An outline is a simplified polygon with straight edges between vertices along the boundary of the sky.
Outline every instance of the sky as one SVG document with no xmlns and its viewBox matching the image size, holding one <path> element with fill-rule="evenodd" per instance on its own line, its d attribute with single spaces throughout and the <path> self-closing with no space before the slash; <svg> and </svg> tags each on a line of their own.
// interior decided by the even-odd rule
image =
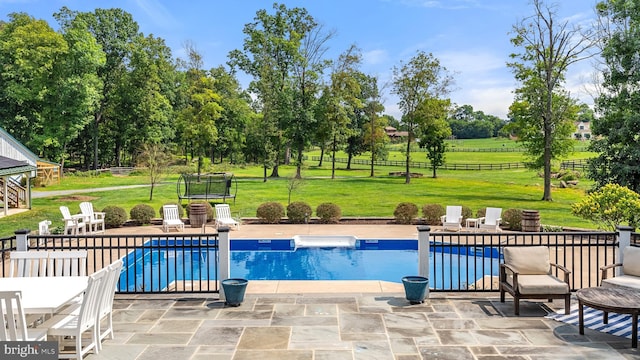
<svg viewBox="0 0 640 360">
<path fill-rule="evenodd" d="M 390 83 L 393 67 L 407 62 L 419 51 L 433 54 L 452 74 L 455 80 L 450 97 L 453 103 L 459 105 L 471 105 L 475 110 L 505 118 L 513 98 L 513 91 L 518 85 L 506 63 L 511 60 L 509 55 L 519 50 L 511 44 L 513 26 L 534 12 L 529 0 L 281 0 L 288 8 L 303 7 L 328 31 L 334 31 L 335 35 L 328 43 L 327 57 L 335 59 L 354 43 L 363 54 L 362 72 L 376 76 L 384 89 L 385 113 L 401 118 L 396 97 L 390 93 Z M 235 49 L 242 49 L 245 35 L 242 31 L 245 24 L 252 22 L 258 10 L 264 9 L 273 14 L 273 1 L 255 0 L 190 0 L 186 1 L 164 0 L 0 0 L 0 20 L 7 20 L 7 15 L 14 12 L 24 12 L 38 19 L 46 20 L 55 30 L 59 27 L 51 15 L 64 6 L 77 11 L 92 11 L 97 8 L 120 8 L 132 14 L 142 33 L 164 39 L 175 57 L 184 58 L 185 43 L 192 43 L 202 55 L 206 69 L 226 64 L 228 52 Z M 593 63 L 586 59 L 568 70 L 566 87 L 574 98 L 592 105 Z M 548 4 L 557 6 L 558 19 L 575 24 L 587 24 L 593 21 L 596 0 L 560 0 Z M 244 86 L 248 85 L 250 78 L 241 74 L 237 77 Z"/>
</svg>

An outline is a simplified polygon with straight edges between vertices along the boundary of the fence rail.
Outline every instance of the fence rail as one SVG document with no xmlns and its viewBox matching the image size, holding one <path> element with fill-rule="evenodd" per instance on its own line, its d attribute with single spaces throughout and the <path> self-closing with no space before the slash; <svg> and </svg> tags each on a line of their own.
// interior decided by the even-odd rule
<svg viewBox="0 0 640 360">
<path fill-rule="evenodd" d="M 513 163 L 483 164 L 445 164 L 438 167 L 438 169 L 445 170 L 498 170 L 519 169 L 526 168 L 524 163 L 515 162 Z M 403 160 L 399 161 L 393 160 L 374 160 L 374 165 L 378 166 L 401 167 L 405 167 L 407 163 Z M 429 162 L 410 162 L 410 168 L 418 168 L 429 169 L 431 165 Z M 351 159 L 352 164 L 371 166 L 371 160 L 365 159 Z M 335 158 L 336 163 L 347 163 L 349 159 L 345 158 Z M 312 156 L 311 161 L 320 161 L 320 156 Z M 323 161 L 330 162 L 332 161 L 330 156 L 326 156 Z"/>
</svg>

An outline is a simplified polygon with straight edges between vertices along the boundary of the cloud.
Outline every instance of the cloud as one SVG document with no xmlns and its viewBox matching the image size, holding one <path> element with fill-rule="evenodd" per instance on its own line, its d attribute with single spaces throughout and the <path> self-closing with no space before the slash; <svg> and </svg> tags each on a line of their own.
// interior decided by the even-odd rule
<svg viewBox="0 0 640 360">
<path fill-rule="evenodd" d="M 179 24 L 179 23 L 169 11 L 159 1 L 155 0 L 135 0 L 136 3 L 141 10 L 157 25 L 164 27 L 173 27 Z"/>
<path fill-rule="evenodd" d="M 388 53 L 384 50 L 378 49 L 367 51 L 362 54 L 363 59 L 363 63 L 371 65 L 375 65 L 384 63 L 388 61 L 389 59 Z"/>
</svg>

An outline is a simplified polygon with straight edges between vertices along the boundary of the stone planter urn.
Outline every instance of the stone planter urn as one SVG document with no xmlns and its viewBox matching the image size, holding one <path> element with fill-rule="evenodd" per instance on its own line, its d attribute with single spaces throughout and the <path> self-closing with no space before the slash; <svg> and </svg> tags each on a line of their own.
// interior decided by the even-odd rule
<svg viewBox="0 0 640 360">
<path fill-rule="evenodd" d="M 412 304 L 419 304 L 423 303 L 426 297 L 429 282 L 428 278 L 420 276 L 406 276 L 402 278 L 403 287 L 404 285 L 406 299 Z"/>
<path fill-rule="evenodd" d="M 221 285 L 222 285 L 225 298 L 225 304 L 229 306 L 235 307 L 239 306 L 243 302 L 248 280 L 239 278 L 232 278 L 228 279 L 222 280 Z"/>
</svg>

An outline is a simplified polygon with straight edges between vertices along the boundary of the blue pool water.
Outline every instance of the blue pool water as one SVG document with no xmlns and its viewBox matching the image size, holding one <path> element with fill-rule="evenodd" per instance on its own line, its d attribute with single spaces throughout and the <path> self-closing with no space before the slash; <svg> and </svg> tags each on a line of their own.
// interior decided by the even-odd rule
<svg viewBox="0 0 640 360">
<path fill-rule="evenodd" d="M 371 240 L 359 239 L 355 249 L 333 247 L 319 248 L 295 248 L 292 240 L 231 240 L 231 277 L 253 280 L 379 280 L 399 283 L 404 275 L 418 275 L 418 261 L 417 240 Z M 216 279 L 215 258 L 218 252 L 214 249 L 189 248 L 161 246 L 173 240 L 153 240 L 150 247 L 132 252 L 125 259 L 126 272 L 121 277 L 121 290 L 151 289 L 158 292 L 173 281 Z M 430 256 L 430 287 L 437 289 L 454 289 L 463 288 L 486 275 L 497 275 L 500 257 L 495 248 L 465 248 L 432 246 Z M 434 274 L 434 269 L 445 269 L 444 273 Z M 483 269 L 490 269 L 487 274 Z"/>
</svg>

